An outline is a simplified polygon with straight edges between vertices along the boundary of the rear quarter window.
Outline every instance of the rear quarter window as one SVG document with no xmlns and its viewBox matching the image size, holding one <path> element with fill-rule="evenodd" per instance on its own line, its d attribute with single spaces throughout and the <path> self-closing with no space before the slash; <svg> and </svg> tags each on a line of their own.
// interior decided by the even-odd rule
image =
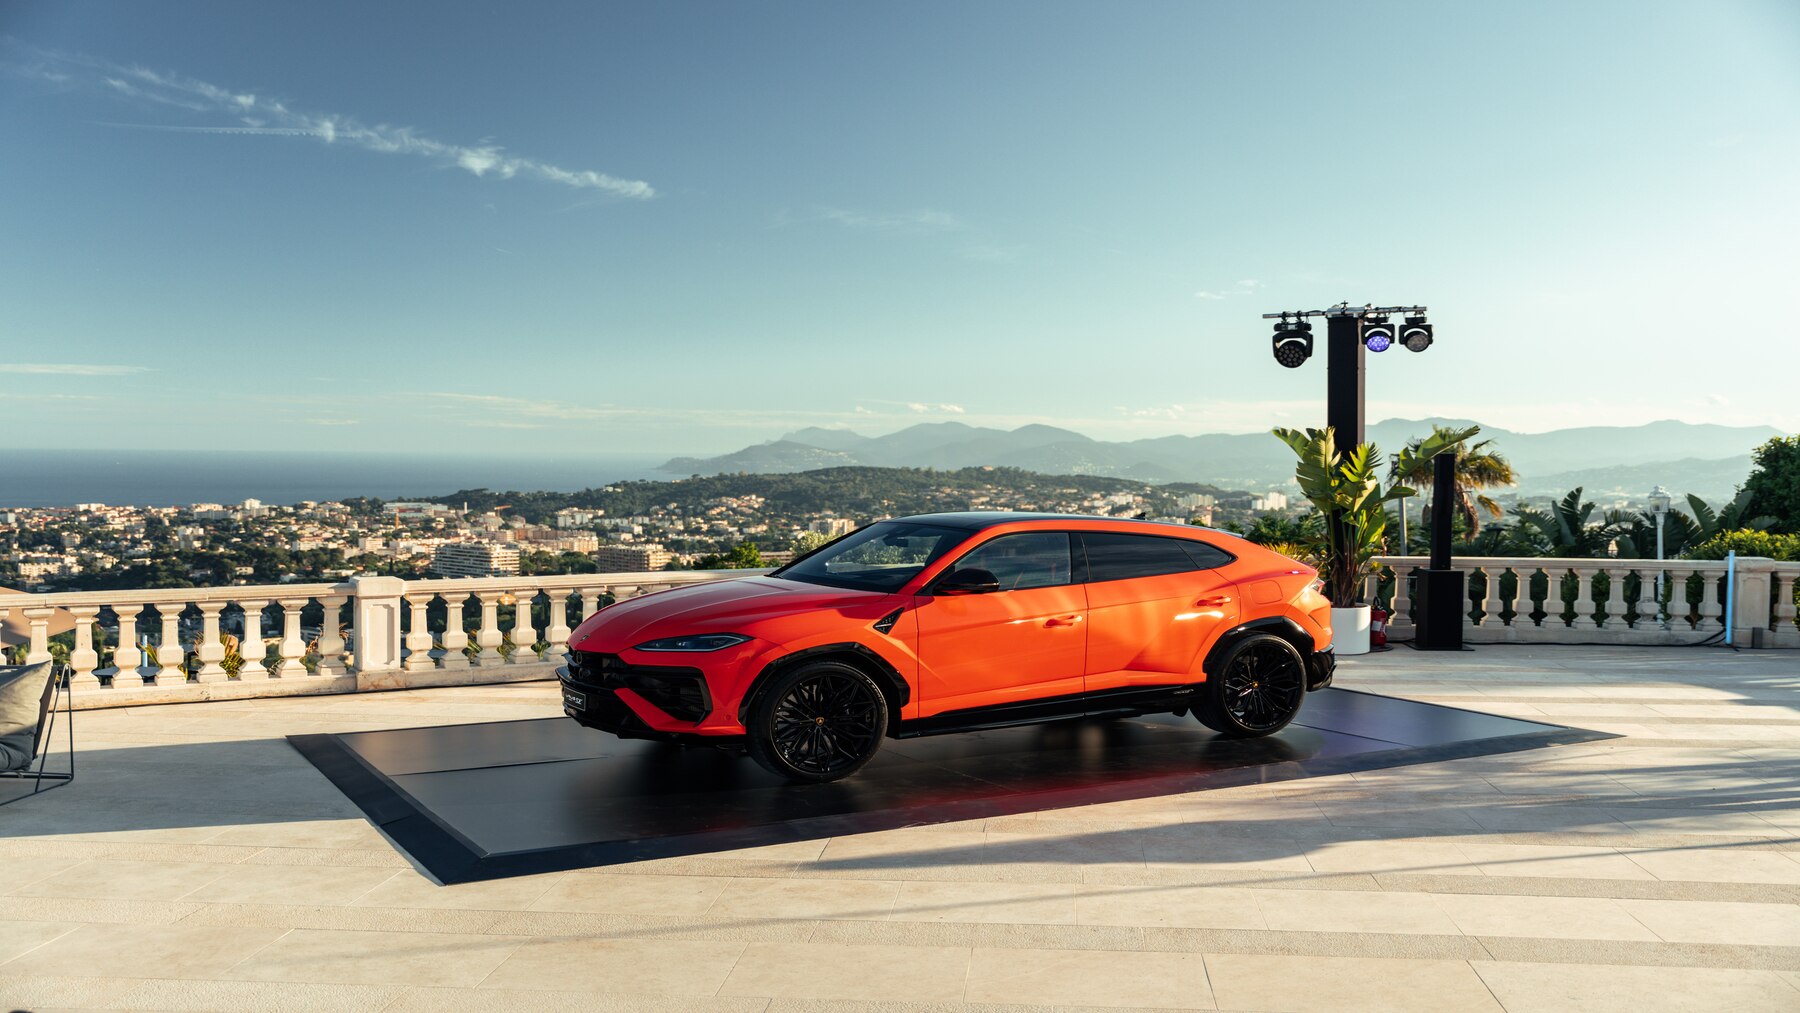
<svg viewBox="0 0 1800 1013">
<path fill-rule="evenodd" d="M 1191 540 L 1147 535 L 1096 532 L 1083 534 L 1081 540 L 1086 559 L 1087 581 L 1099 582 L 1157 576 L 1215 568 L 1231 562 L 1234 557 L 1208 544 Z"/>
</svg>

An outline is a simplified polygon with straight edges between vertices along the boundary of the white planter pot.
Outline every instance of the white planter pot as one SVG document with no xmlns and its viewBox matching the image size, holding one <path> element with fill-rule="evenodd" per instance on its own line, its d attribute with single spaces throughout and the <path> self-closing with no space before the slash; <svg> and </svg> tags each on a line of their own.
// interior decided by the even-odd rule
<svg viewBox="0 0 1800 1013">
<path fill-rule="evenodd" d="M 1367 604 L 1346 608 L 1331 607 L 1334 652 L 1340 656 L 1368 654 L 1370 650 L 1371 607 Z"/>
</svg>

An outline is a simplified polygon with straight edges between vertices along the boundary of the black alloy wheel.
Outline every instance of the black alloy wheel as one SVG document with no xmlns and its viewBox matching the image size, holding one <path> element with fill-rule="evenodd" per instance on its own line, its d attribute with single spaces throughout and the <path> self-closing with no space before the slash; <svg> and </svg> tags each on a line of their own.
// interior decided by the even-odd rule
<svg viewBox="0 0 1800 1013">
<path fill-rule="evenodd" d="M 1216 672 L 1209 672 L 1196 715 L 1204 725 L 1228 737 L 1256 737 L 1271 734 L 1286 726 L 1298 713 L 1305 695 L 1306 670 L 1300 654 L 1287 640 L 1273 635 L 1257 634 L 1238 642 L 1224 657 Z"/>
<path fill-rule="evenodd" d="M 779 675 L 755 700 L 747 720 L 748 751 L 764 768 L 793 780 L 816 783 L 834 781 L 857 771 L 875 755 L 888 728 L 888 703 L 878 686 L 863 671 L 844 663 L 827 661 L 804 665 Z"/>
</svg>

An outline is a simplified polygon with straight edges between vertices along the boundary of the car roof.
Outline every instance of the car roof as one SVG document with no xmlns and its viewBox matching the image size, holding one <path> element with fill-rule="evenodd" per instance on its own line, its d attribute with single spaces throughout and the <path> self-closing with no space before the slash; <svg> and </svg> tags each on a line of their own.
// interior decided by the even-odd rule
<svg viewBox="0 0 1800 1013">
<path fill-rule="evenodd" d="M 937 513 L 891 518 L 891 521 L 930 524 L 979 530 L 1003 524 L 1035 522 L 1051 523 L 1075 521 L 1099 522 L 1156 528 L 1175 528 L 1184 531 L 1203 531 L 1236 537 L 1241 537 L 1232 532 L 1178 522 L 1093 515 L 1013 511 L 967 511 Z"/>
</svg>

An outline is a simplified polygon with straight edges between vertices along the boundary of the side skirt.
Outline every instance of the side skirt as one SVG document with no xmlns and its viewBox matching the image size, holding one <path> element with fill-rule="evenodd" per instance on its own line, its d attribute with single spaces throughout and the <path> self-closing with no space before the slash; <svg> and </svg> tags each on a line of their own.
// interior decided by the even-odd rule
<svg viewBox="0 0 1800 1013">
<path fill-rule="evenodd" d="M 1022 702 L 956 710 L 900 723 L 896 738 L 909 738 L 945 733 L 997 728 L 1083 717 L 1114 716 L 1172 712 L 1190 707 L 1203 683 L 1129 687 Z"/>
</svg>

